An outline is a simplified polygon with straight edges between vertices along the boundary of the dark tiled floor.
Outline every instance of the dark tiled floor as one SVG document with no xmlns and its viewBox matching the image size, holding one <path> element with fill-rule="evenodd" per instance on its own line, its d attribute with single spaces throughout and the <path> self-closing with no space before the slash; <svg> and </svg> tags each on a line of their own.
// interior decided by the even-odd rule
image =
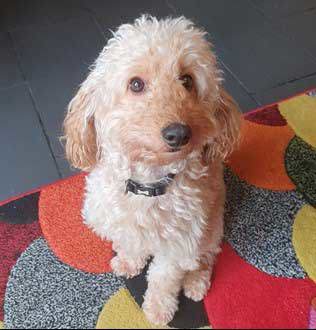
<svg viewBox="0 0 316 330">
<path fill-rule="evenodd" d="M 17 51 L 22 70 L 33 93 L 34 100 L 50 140 L 52 149 L 57 161 L 60 171 L 63 176 L 69 174 L 69 169 L 66 162 L 63 157 L 63 150 L 58 138 L 61 134 L 61 125 L 67 104 L 74 93 L 77 87 L 87 74 L 89 65 L 91 64 L 104 45 L 104 40 L 92 16 L 85 12 L 62 21 L 36 26 L 29 26 L 22 29 L 16 29 L 11 32 Z"/>
<path fill-rule="evenodd" d="M 44 135 L 36 113 L 34 110 L 33 102 L 26 84 L 22 84 L 0 91 L 0 100 L 1 118 L 0 122 L 1 150 L 1 160 L 0 165 L 1 177 L 0 200 L 20 192 L 26 189 L 34 188 L 34 183 L 41 184 L 49 183 L 50 181 L 58 179 L 58 173 Z"/>
<path fill-rule="evenodd" d="M 112 0 L 1 0 L 0 6 L 0 136 L 2 143 L 0 166 L 2 177 L 0 188 L 0 200 L 68 175 L 72 173 L 63 157 L 63 150 L 58 139 L 61 133 L 61 124 L 67 104 L 78 86 L 88 72 L 88 68 L 110 35 L 108 29 L 113 29 L 122 22 L 131 21 L 142 13 L 148 13 L 158 16 L 185 15 L 206 28 L 215 46 L 226 79 L 225 86 L 239 103 L 243 112 L 289 96 L 316 85 L 316 0 L 159 0 Z"/>
<path fill-rule="evenodd" d="M 0 73 L 1 71 L 0 78 L 0 89 L 17 84 L 23 82 L 22 74 L 21 73 L 18 64 L 14 49 L 13 50 L 11 38 L 9 33 L 0 31 Z"/>
</svg>

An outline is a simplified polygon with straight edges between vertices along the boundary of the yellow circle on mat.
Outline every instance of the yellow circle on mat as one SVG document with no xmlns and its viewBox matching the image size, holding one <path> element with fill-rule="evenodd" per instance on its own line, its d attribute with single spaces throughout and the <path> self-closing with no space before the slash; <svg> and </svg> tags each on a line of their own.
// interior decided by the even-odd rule
<svg viewBox="0 0 316 330">
<path fill-rule="evenodd" d="M 145 315 L 127 289 L 120 289 L 116 294 L 112 296 L 104 306 L 99 316 L 98 323 L 97 321 L 96 329 L 156 329 L 157 327 L 149 322 L 146 318 Z"/>
<path fill-rule="evenodd" d="M 302 266 L 312 280 L 316 281 L 316 209 L 309 205 L 304 205 L 297 214 L 295 218 L 293 229 L 293 245 L 297 256 Z"/>
<path fill-rule="evenodd" d="M 145 314 L 133 298 L 128 290 L 123 288 L 111 297 L 104 306 L 100 314 L 97 322 L 96 329 L 157 329 L 157 326 L 149 322 L 146 318 Z M 211 329 L 211 326 L 200 327 L 199 329 Z M 161 327 L 160 325 L 159 329 L 171 329 L 167 326 Z"/>
<path fill-rule="evenodd" d="M 314 147 L 316 147 L 316 97 L 314 96 L 302 95 L 280 103 L 279 106 L 279 110 L 284 118 L 286 119 L 288 124 L 292 127 L 296 134 L 300 137 L 305 141 Z"/>
<path fill-rule="evenodd" d="M 6 329 L 4 328 L 4 324 L 1 320 L 0 322 L 0 329 Z"/>
</svg>

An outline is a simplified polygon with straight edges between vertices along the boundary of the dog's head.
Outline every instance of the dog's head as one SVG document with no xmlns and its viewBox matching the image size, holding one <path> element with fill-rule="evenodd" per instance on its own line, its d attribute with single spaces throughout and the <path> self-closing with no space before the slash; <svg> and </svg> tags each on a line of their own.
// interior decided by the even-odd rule
<svg viewBox="0 0 316 330">
<path fill-rule="evenodd" d="M 199 151 L 206 161 L 215 158 L 223 158 L 230 153 L 237 141 L 239 130 L 239 117 L 236 105 L 232 99 L 221 87 L 220 73 L 210 43 L 206 41 L 204 32 L 194 27 L 191 21 L 184 18 L 159 20 L 148 16 L 141 16 L 133 25 L 129 24 L 122 25 L 114 34 L 95 62 L 91 72 L 70 104 L 64 123 L 67 157 L 75 167 L 89 171 L 109 150 L 125 154 L 131 162 L 141 162 L 160 165 L 167 164 L 184 159 L 194 151 Z"/>
</svg>

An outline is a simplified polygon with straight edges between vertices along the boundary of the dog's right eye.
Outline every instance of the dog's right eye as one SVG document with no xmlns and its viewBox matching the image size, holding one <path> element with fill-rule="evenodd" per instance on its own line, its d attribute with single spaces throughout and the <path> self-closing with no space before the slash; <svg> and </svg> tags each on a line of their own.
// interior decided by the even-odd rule
<svg viewBox="0 0 316 330">
<path fill-rule="evenodd" d="M 180 80 L 181 80 L 184 87 L 189 91 L 191 91 L 193 87 L 193 79 L 191 75 L 187 74 L 180 76 Z"/>
<path fill-rule="evenodd" d="M 139 77 L 135 77 L 131 79 L 129 83 L 129 88 L 130 88 L 132 92 L 137 93 L 143 92 L 145 85 L 144 81 L 140 78 Z"/>
</svg>

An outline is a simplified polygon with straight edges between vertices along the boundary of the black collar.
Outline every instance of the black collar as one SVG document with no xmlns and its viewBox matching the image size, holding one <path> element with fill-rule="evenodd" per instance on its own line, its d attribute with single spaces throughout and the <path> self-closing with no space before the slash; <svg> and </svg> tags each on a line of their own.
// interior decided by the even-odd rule
<svg viewBox="0 0 316 330">
<path fill-rule="evenodd" d="M 159 180 L 155 182 L 142 184 L 135 181 L 129 178 L 126 182 L 126 193 L 131 192 L 135 194 L 136 195 L 143 195 L 148 197 L 159 196 L 165 194 L 167 186 L 171 183 L 175 176 L 175 174 L 169 173 L 169 174 L 165 176 Z"/>
</svg>

